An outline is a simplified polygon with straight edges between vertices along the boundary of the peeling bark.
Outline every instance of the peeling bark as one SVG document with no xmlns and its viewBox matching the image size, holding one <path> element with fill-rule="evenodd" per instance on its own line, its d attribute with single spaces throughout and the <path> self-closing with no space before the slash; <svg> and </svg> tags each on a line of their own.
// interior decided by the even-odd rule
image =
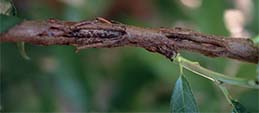
<svg viewBox="0 0 259 113">
<path fill-rule="evenodd" d="M 259 48 L 255 47 L 251 41 L 247 39 L 241 38 L 235 38 L 225 37 L 219 36 L 207 35 L 190 30 L 181 28 L 143 28 L 132 26 L 127 25 L 107 20 L 100 18 L 95 19 L 97 20 L 76 22 L 64 21 L 53 19 L 38 21 L 30 20 L 32 21 L 25 21 L 18 25 L 12 28 L 8 31 L 0 35 L 0 42 L 24 42 L 33 44 L 38 45 L 66 45 L 75 46 L 79 50 L 87 48 L 108 48 L 126 46 L 133 46 L 145 48 L 146 50 L 159 53 L 171 59 L 181 50 L 197 52 L 210 57 L 226 57 L 242 61 L 253 63 L 257 63 L 259 56 Z"/>
</svg>

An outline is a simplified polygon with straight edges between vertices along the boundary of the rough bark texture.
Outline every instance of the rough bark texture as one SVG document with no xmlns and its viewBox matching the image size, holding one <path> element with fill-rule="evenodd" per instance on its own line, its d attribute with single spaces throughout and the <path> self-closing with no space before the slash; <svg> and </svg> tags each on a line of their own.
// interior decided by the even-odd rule
<svg viewBox="0 0 259 113">
<path fill-rule="evenodd" d="M 133 46 L 145 48 L 147 50 L 153 52 L 157 52 L 165 56 L 170 59 L 174 56 L 181 50 L 191 51 L 196 52 L 212 57 L 226 57 L 248 62 L 253 63 L 257 63 L 259 55 L 259 49 L 253 45 L 253 44 L 250 40 L 241 38 L 228 38 L 220 36 L 206 35 L 186 29 L 180 28 L 143 28 L 132 26 L 127 25 L 115 22 L 106 20 L 102 18 L 97 18 L 96 20 L 88 21 L 74 22 L 64 21 L 53 19 L 46 20 L 40 21 L 25 21 L 18 25 L 12 28 L 8 31 L 0 35 L 0 42 L 24 42 L 39 45 L 68 45 L 75 46 L 79 50 L 87 48 L 107 48 L 125 46 Z"/>
</svg>

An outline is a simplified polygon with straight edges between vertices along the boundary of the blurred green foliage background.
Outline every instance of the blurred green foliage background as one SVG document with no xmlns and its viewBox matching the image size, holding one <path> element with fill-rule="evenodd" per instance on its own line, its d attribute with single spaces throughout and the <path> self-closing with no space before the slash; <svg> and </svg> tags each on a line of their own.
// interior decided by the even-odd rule
<svg viewBox="0 0 259 113">
<path fill-rule="evenodd" d="M 148 52 L 145 49 L 130 47 L 107 49 L 90 49 L 84 50 L 79 53 L 75 53 L 75 48 L 66 46 L 37 46 L 26 44 L 26 50 L 31 59 L 28 61 L 21 57 L 15 43 L 1 43 L 1 61 L 0 65 L 1 79 L 1 111 L 12 112 L 84 112 L 88 111 L 103 112 L 169 112 L 169 108 L 170 98 L 175 82 L 179 75 L 179 66 L 160 55 Z M 251 37 L 258 35 L 259 27 L 259 1 L 257 0 L 13 0 L 18 12 L 18 16 L 28 19 L 41 19 L 54 18 L 77 21 L 91 19 L 98 17 L 102 17 L 118 21 L 127 24 L 145 27 L 171 27 L 180 26 L 190 28 L 204 33 L 228 36 L 235 36 L 235 27 L 228 27 L 227 12 L 239 11 L 240 18 L 243 19 L 241 25 L 242 30 L 241 34 L 249 35 Z M 185 71 L 192 88 L 201 112 L 231 112 L 231 107 L 227 102 L 222 93 L 213 83 L 206 79 L 187 71 Z M 249 79 L 254 79 L 258 78 L 256 74 L 256 65 L 222 58 L 209 58 L 198 54 L 182 52 L 183 56 L 194 61 L 198 61 L 203 66 L 209 69 L 232 76 L 236 76 Z M 259 112 L 259 94 L 258 90 L 251 89 L 234 86 L 228 87 L 232 96 L 237 99 L 251 112 Z M 238 20 L 238 18 L 234 18 L 229 22 Z M 236 17 L 236 15 L 230 15 L 230 17 Z"/>
</svg>

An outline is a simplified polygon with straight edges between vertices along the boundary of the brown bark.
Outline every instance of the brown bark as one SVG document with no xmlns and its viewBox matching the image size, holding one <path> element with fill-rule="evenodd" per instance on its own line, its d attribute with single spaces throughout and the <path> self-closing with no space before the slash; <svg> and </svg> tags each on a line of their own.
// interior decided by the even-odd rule
<svg viewBox="0 0 259 113">
<path fill-rule="evenodd" d="M 25 21 L 6 32 L 1 34 L 0 42 L 24 42 L 39 45 L 66 45 L 75 46 L 79 50 L 87 48 L 107 48 L 125 46 L 133 46 L 145 48 L 146 50 L 159 53 L 165 56 L 170 59 L 178 52 L 182 50 L 197 52 L 211 57 L 226 57 L 252 63 L 257 63 L 259 55 L 259 48 L 255 47 L 251 41 L 247 39 L 239 38 L 228 38 L 220 36 L 206 35 L 186 29 L 180 28 L 143 28 L 132 26 L 127 25 L 110 21 L 100 18 L 90 21 L 72 22 L 53 19 L 46 20 L 40 21 Z"/>
</svg>

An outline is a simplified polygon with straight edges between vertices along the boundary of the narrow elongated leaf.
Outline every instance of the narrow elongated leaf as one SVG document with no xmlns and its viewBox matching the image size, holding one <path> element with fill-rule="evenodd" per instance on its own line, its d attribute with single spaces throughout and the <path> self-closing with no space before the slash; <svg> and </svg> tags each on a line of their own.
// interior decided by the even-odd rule
<svg viewBox="0 0 259 113">
<path fill-rule="evenodd" d="M 171 113 L 196 113 L 198 112 L 198 108 L 194 97 L 191 90 L 190 86 L 187 80 L 184 76 L 180 76 L 176 82 L 176 84 L 174 89 L 173 94 L 171 98 Z"/>
<path fill-rule="evenodd" d="M 17 46 L 22 57 L 27 60 L 30 60 L 30 58 L 27 54 L 25 50 L 25 43 L 23 42 L 17 42 Z"/>
<path fill-rule="evenodd" d="M 233 100 L 231 100 L 232 103 L 234 107 L 232 111 L 232 113 L 248 113 L 248 112 L 244 106 L 237 101 Z"/>
<path fill-rule="evenodd" d="M 23 21 L 24 20 L 17 17 L 13 16 L 9 16 L 2 14 L 0 14 L 0 33 L 7 31 L 9 29 L 19 23 Z"/>
</svg>

